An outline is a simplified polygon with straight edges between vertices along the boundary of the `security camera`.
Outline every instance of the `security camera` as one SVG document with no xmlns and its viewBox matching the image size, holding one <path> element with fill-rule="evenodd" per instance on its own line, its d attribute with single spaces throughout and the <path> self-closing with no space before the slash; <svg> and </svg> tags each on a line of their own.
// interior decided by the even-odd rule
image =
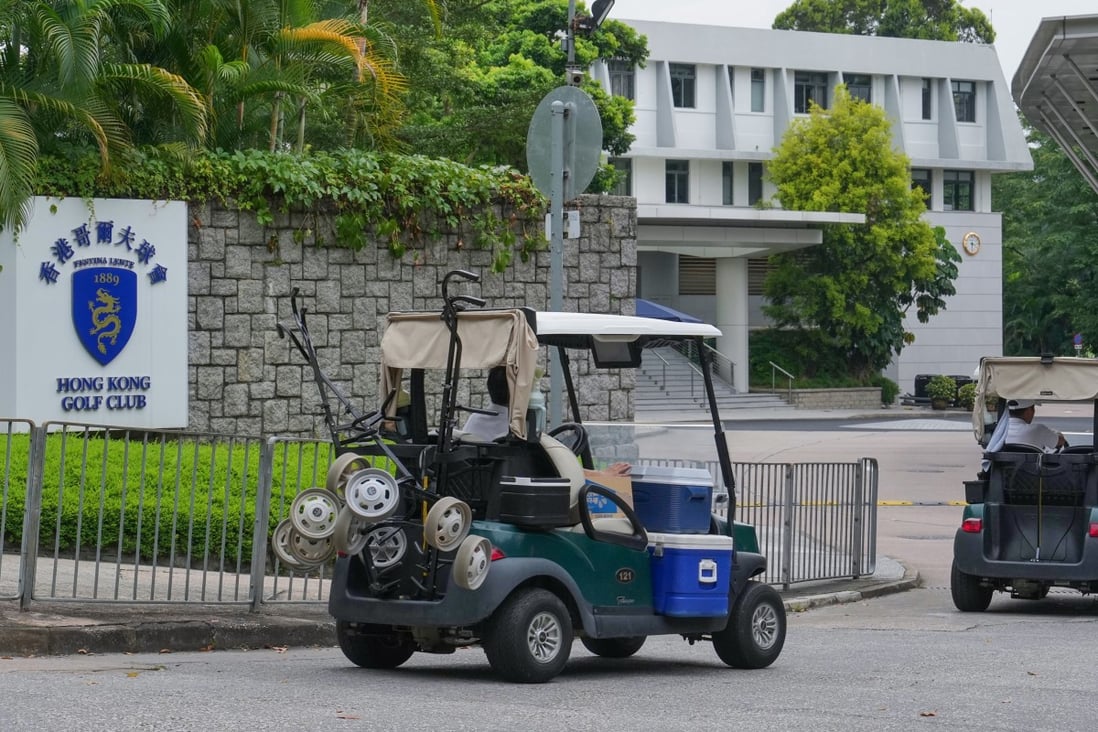
<svg viewBox="0 0 1098 732">
<path fill-rule="evenodd" d="M 584 79 L 584 72 L 580 70 L 570 70 L 569 73 L 569 81 L 570 85 L 575 86 L 580 86 Z"/>
</svg>

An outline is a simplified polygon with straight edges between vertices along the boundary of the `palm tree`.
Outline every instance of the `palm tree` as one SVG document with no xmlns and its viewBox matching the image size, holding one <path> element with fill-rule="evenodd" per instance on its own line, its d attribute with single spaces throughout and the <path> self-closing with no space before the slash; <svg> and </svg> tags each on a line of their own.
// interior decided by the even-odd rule
<svg viewBox="0 0 1098 732">
<path fill-rule="evenodd" d="M 200 141 L 206 130 L 205 106 L 197 93 L 183 78 L 157 66 L 136 62 L 129 52 L 128 39 L 163 34 L 170 16 L 161 0 L 68 0 L 54 1 L 0 0 L 0 226 L 18 229 L 25 223 L 38 157 L 42 153 L 91 145 L 98 149 L 103 174 L 109 174 L 112 158 L 131 145 L 131 126 L 152 115 L 161 115 L 166 101 L 172 111 L 172 123 L 192 142 Z"/>
</svg>

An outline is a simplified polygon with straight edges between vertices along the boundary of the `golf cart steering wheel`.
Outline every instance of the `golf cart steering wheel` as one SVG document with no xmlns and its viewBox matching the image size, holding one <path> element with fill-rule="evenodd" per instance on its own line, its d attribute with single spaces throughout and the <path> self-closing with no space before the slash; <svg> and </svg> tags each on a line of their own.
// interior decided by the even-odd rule
<svg viewBox="0 0 1098 732">
<path fill-rule="evenodd" d="M 589 440 L 587 433 L 583 425 L 573 422 L 563 423 L 548 432 L 549 435 L 555 438 L 572 451 L 574 455 L 581 456 L 588 450 Z"/>
</svg>

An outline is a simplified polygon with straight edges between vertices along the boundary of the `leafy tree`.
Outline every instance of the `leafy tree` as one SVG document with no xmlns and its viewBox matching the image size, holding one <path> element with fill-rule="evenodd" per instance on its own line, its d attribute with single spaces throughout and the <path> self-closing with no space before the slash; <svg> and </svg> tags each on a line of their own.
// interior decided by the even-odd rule
<svg viewBox="0 0 1098 732">
<path fill-rule="evenodd" d="M 389 38 L 375 27 L 360 23 L 359 3 L 352 1 L 319 3 L 312 0 L 170 0 L 172 23 L 168 38 L 139 46 L 136 52 L 177 71 L 202 93 L 212 120 L 209 147 L 229 149 L 265 148 L 271 150 L 311 147 L 327 149 L 343 145 L 383 146 L 401 121 L 404 80 L 394 66 L 395 49 Z"/>
<path fill-rule="evenodd" d="M 775 18 L 772 28 L 779 29 L 936 40 L 994 43 L 995 33 L 987 17 L 978 8 L 965 8 L 956 0 L 796 0 Z"/>
<path fill-rule="evenodd" d="M 838 86 L 832 109 L 813 108 L 809 117 L 792 122 L 769 166 L 769 175 L 777 187 L 777 197 L 784 209 L 865 213 L 865 225 L 825 224 L 822 244 L 800 252 L 774 256 L 765 289 L 769 302 L 764 311 L 781 327 L 816 329 L 845 357 L 853 374 L 865 379 L 886 366 L 914 337 L 903 329 L 903 314 L 912 309 L 921 323 L 945 307 L 945 298 L 956 293 L 953 285 L 960 257 L 940 228 L 934 229 L 921 218 L 926 208 L 921 191 L 911 189 L 908 157 L 893 149 L 889 121 L 881 109 L 852 98 L 843 85 Z"/>
<path fill-rule="evenodd" d="M 159 120 L 162 125 L 171 124 L 177 132 L 174 142 L 200 140 L 206 125 L 205 108 L 197 93 L 183 78 L 159 66 L 141 62 L 129 53 L 132 40 L 161 38 L 169 25 L 169 9 L 159 0 L 58 0 L 52 1 L 0 0 L 0 227 L 20 228 L 26 217 L 39 154 L 54 153 L 64 155 L 68 150 L 91 146 L 99 151 L 102 174 L 109 174 L 112 159 L 132 144 L 132 131 L 153 116 L 168 112 Z"/>
<path fill-rule="evenodd" d="M 1091 264 L 1098 258 L 1098 243 L 1093 236 L 1098 227 L 1098 197 L 1053 139 L 1034 129 L 1026 128 L 1034 165 L 1033 171 L 994 176 L 993 198 L 996 209 L 1003 211 L 1003 234 L 1004 244 L 1003 283 L 1004 353 L 1011 355 L 1033 355 L 1049 352 L 1061 355 L 1073 354 L 1072 336 L 1082 332 L 1085 344 L 1091 352 L 1098 341 L 1098 276 Z"/>
<path fill-rule="evenodd" d="M 526 167 L 525 142 L 531 115 L 538 102 L 554 88 L 563 84 L 567 59 L 559 37 L 567 25 L 568 0 L 449 0 L 439 15 L 443 32 L 435 34 L 431 16 L 401 0 L 373 0 L 370 4 L 370 16 L 397 39 L 403 73 L 407 74 L 409 117 L 400 134 L 408 147 L 425 154 L 447 157 L 469 163 L 510 164 L 524 171 Z M 620 58 L 642 66 L 647 57 L 646 40 L 627 26 L 610 18 L 590 36 L 576 35 L 575 61 L 583 68 L 596 59 Z M 593 99 L 599 111 L 604 131 L 603 148 L 616 155 L 627 151 L 633 139 L 629 129 L 634 119 L 632 101 L 606 94 L 598 84 L 588 79 L 582 87 Z"/>
</svg>

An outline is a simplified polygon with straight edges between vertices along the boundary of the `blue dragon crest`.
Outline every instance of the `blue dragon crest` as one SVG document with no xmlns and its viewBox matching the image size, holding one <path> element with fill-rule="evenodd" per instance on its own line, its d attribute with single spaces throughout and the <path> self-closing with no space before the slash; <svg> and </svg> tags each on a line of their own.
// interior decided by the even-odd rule
<svg viewBox="0 0 1098 732">
<path fill-rule="evenodd" d="M 79 270 L 73 273 L 72 317 L 74 326 L 82 344 L 91 356 L 104 366 L 111 362 L 125 347 L 133 332 L 137 316 L 137 274 L 131 270 L 108 267 L 98 267 Z"/>
</svg>

